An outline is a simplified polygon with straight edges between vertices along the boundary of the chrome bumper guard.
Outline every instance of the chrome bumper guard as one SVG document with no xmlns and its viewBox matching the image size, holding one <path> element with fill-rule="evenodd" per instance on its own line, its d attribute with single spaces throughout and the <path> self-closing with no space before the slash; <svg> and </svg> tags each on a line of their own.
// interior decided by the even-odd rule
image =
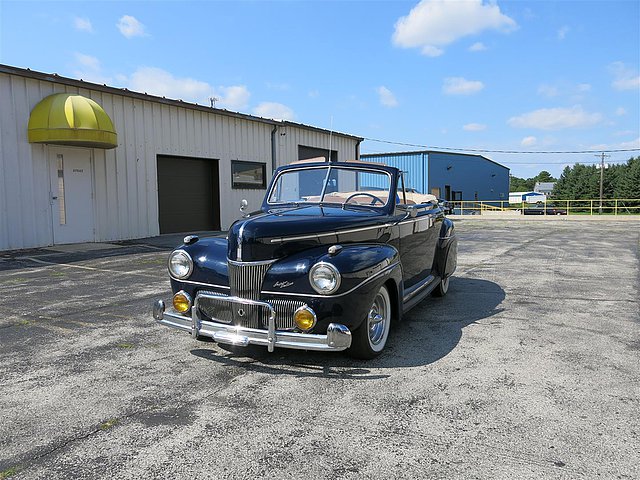
<svg viewBox="0 0 640 480">
<path fill-rule="evenodd" d="M 199 294 L 195 300 L 191 312 L 191 317 L 184 316 L 172 309 L 166 310 L 165 301 L 157 300 L 153 306 L 153 318 L 162 325 L 190 333 L 193 337 L 202 336 L 210 337 L 216 342 L 234 345 L 246 346 L 252 344 L 267 346 L 269 352 L 273 352 L 275 347 L 310 350 L 327 351 L 340 351 L 351 347 L 351 332 L 346 326 L 336 323 L 329 323 L 326 335 L 301 333 L 286 331 L 277 331 L 275 327 L 275 311 L 272 305 L 267 302 L 258 301 L 230 296 L 215 296 L 216 301 L 226 300 L 231 303 L 240 303 L 257 306 L 267 309 L 269 317 L 267 330 L 239 327 L 239 326 L 200 319 L 198 313 L 198 301 L 203 296 Z"/>
</svg>

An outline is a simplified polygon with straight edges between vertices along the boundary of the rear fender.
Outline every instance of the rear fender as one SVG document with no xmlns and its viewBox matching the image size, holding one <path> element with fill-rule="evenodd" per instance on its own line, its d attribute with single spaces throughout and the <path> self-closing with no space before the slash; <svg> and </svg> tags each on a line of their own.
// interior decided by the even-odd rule
<svg viewBox="0 0 640 480">
<path fill-rule="evenodd" d="M 445 217 L 442 223 L 440 230 L 439 237 L 436 249 L 434 261 L 435 269 L 438 275 L 442 278 L 446 278 L 452 275 L 455 271 L 457 267 L 457 238 L 453 221 Z"/>
</svg>

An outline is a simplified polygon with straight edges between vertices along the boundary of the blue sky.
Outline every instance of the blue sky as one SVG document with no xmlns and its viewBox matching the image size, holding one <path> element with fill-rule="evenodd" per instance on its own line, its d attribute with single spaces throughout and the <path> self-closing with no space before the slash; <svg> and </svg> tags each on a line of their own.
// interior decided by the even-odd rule
<svg viewBox="0 0 640 480">
<path fill-rule="evenodd" d="M 180 2 L 174 1 L 110 2 L 1 1 L 0 6 L 0 63 L 206 104 L 213 95 L 218 107 L 268 117 L 286 119 L 379 140 L 439 148 L 539 151 L 640 149 L 640 1 L 614 1 L 342 1 Z M 558 176 L 565 164 L 598 162 L 594 154 L 519 154 L 485 153 L 487 157 L 509 166 L 515 176 L 530 177 L 545 169 Z M 410 150 L 421 148 L 366 140 L 362 146 L 362 153 Z M 622 162 L 640 152 L 612 152 L 609 163 Z"/>
</svg>

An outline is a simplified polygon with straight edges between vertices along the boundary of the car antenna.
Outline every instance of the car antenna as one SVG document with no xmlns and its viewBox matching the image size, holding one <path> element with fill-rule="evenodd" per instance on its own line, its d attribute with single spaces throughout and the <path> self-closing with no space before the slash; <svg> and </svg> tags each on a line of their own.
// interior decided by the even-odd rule
<svg viewBox="0 0 640 480">
<path fill-rule="evenodd" d="M 330 127 L 328 156 L 328 162 L 331 163 L 332 159 L 331 150 L 332 146 L 332 142 L 333 122 L 333 115 L 331 115 L 330 120 Z"/>
</svg>

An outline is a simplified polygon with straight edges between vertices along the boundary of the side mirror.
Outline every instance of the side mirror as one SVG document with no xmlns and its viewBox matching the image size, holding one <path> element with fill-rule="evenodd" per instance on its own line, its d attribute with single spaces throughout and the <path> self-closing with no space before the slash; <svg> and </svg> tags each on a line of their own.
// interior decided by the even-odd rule
<svg viewBox="0 0 640 480">
<path fill-rule="evenodd" d="M 245 212 L 248 206 L 248 202 L 246 199 L 242 199 L 241 202 L 240 206 L 240 210 L 243 215 L 243 216 L 247 216 L 247 214 Z"/>
<path fill-rule="evenodd" d="M 416 205 L 398 204 L 395 206 L 400 209 L 405 211 L 411 218 L 415 218 L 417 216 L 418 210 Z"/>
</svg>

